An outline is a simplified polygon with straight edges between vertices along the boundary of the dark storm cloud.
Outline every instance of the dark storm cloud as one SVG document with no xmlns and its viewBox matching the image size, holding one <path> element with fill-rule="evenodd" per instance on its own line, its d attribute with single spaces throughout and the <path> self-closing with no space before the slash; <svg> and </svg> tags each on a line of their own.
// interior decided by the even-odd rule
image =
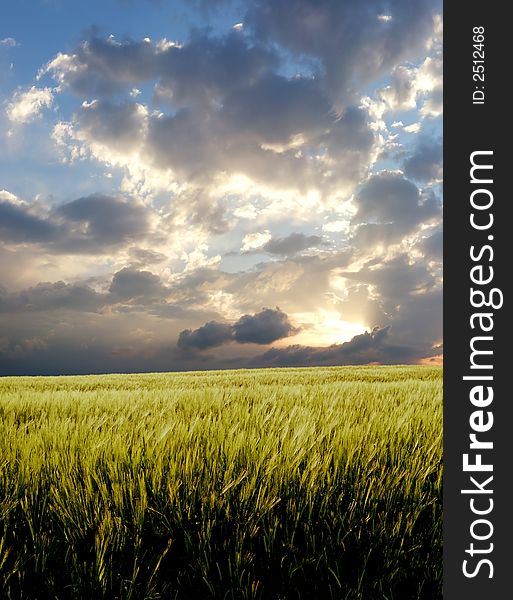
<svg viewBox="0 0 513 600">
<path fill-rule="evenodd" d="M 209 37 L 203 34 L 195 34 L 187 44 L 179 48 L 171 48 L 160 56 L 159 66 L 162 77 L 157 90 L 157 97 L 170 100 L 175 104 L 204 102 L 210 104 L 213 99 L 224 97 L 241 88 L 246 88 L 278 66 L 278 57 L 272 50 L 256 45 L 251 46 L 239 33 L 234 31 L 222 37 Z"/>
<path fill-rule="evenodd" d="M 291 324 L 287 315 L 279 309 L 265 309 L 254 315 L 243 315 L 233 326 L 234 335 L 233 333 L 234 340 L 240 343 L 252 343 L 265 345 L 295 334 L 300 331 Z"/>
<path fill-rule="evenodd" d="M 109 290 L 112 301 L 115 302 L 135 300 L 142 302 L 146 302 L 161 298 L 168 293 L 166 289 L 162 284 L 159 277 L 148 271 L 141 271 L 131 268 L 125 268 L 114 274 Z"/>
<path fill-rule="evenodd" d="M 126 151 L 136 146 L 144 135 L 146 120 L 146 113 L 138 103 L 113 104 L 109 101 L 99 100 L 82 106 L 76 116 L 80 123 L 83 134 L 117 151 Z"/>
<path fill-rule="evenodd" d="M 187 329 L 180 332 L 177 345 L 181 350 L 193 350 L 191 349 L 202 350 L 219 346 L 232 340 L 233 332 L 233 328 L 231 325 L 214 321 L 210 321 L 199 328 L 194 330 Z"/>
<path fill-rule="evenodd" d="M 234 31 L 222 37 L 210 37 L 201 33 L 194 34 L 185 46 L 164 41 L 155 43 L 148 40 L 138 41 L 126 39 L 121 42 L 111 38 L 92 37 L 81 44 L 72 55 L 58 55 L 48 66 L 48 70 L 78 95 L 89 97 L 93 96 L 108 97 L 132 86 L 152 80 L 159 80 L 156 92 L 157 99 L 179 105 L 185 102 L 210 102 L 220 94 L 224 95 L 236 88 L 247 85 L 278 64 L 277 57 L 271 50 L 258 46 L 250 46 L 240 34 Z"/>
<path fill-rule="evenodd" d="M 297 150 L 289 150 L 278 153 L 264 147 L 254 138 L 242 134 L 223 119 L 223 115 L 218 111 L 197 111 L 187 108 L 179 111 L 174 115 L 150 119 L 144 152 L 153 165 L 160 169 L 171 169 L 179 178 L 198 185 L 209 182 L 216 173 L 243 173 L 254 180 L 281 187 L 295 187 L 307 189 L 308 185 L 319 185 L 322 180 L 322 167 L 316 164 L 303 155 L 298 155 Z"/>
<path fill-rule="evenodd" d="M 16 204 L 8 200 L 0 200 L 0 239 L 8 242 L 21 243 L 33 243 L 50 241 L 61 234 L 57 225 L 31 213 L 28 205 L 22 205 Z"/>
<path fill-rule="evenodd" d="M 399 307 L 393 316 L 392 324 L 394 332 L 394 339 L 399 343 L 412 348 L 412 356 L 422 358 L 429 355 L 435 345 L 439 344 L 443 337 L 442 320 L 443 296 L 442 289 L 438 287 L 424 292 L 400 299 Z"/>
<path fill-rule="evenodd" d="M 344 2 L 337 0 L 258 0 L 251 4 L 245 21 L 258 38 L 276 42 L 293 52 L 306 55 L 321 61 L 329 87 L 333 92 L 339 94 L 352 84 L 360 84 L 389 71 L 399 62 L 424 51 L 426 41 L 432 30 L 432 16 L 435 11 L 441 12 L 441 5 L 431 0 L 419 0 L 415 2 L 408 0 L 373 0 L 362 2 L 356 0 Z M 380 17 L 389 16 L 389 21 Z"/>
<path fill-rule="evenodd" d="M 420 250 L 423 253 L 427 260 L 437 260 L 441 261 L 443 256 L 443 234 L 442 230 L 439 230 L 434 233 L 428 237 L 424 237 L 420 242 L 416 244 L 416 248 Z"/>
<path fill-rule="evenodd" d="M 149 80 L 157 75 L 156 49 L 154 45 L 143 41 L 139 42 L 128 41 L 121 43 L 116 42 L 110 38 L 106 40 L 93 36 L 78 46 L 73 55 L 59 54 L 48 65 L 48 70 L 54 73 L 59 82 L 69 86 L 72 91 L 81 96 L 88 97 L 108 96 L 120 92 L 128 86 L 133 85 L 138 82 Z"/>
<path fill-rule="evenodd" d="M 271 254 L 282 255 L 286 256 L 295 254 L 307 249 L 318 246 L 323 242 L 322 237 L 315 235 L 308 236 L 302 233 L 294 233 L 282 238 L 274 238 L 268 241 L 261 249 Z"/>
<path fill-rule="evenodd" d="M 364 160 L 368 160 L 368 152 L 372 149 L 375 139 L 370 126 L 370 118 L 366 110 L 360 107 L 349 106 L 344 112 L 337 116 L 330 129 L 325 134 L 320 137 L 321 147 L 324 144 L 329 151 L 330 156 L 337 160 L 337 167 L 341 164 L 350 172 L 350 166 L 341 161 L 351 161 L 355 163 L 355 167 Z M 357 176 L 358 168 L 353 168 L 352 173 Z"/>
<path fill-rule="evenodd" d="M 198 33 L 181 47 L 167 42 L 102 40 L 95 37 L 81 45 L 74 55 L 59 55 L 48 67 L 58 79 L 79 94 L 100 95 L 100 100 L 84 103 L 74 117 L 82 141 L 101 144 L 114 151 L 128 153 L 137 150 L 149 164 L 160 169 L 171 169 L 177 177 L 190 182 L 209 181 L 215 173 L 242 173 L 265 184 L 303 189 L 335 187 L 342 182 L 353 184 L 364 173 L 377 138 L 371 128 L 366 110 L 348 106 L 335 112 L 320 75 L 286 77 L 278 71 L 280 65 L 276 53 L 237 31 L 217 38 Z M 149 80 L 157 80 L 155 100 L 172 105 L 172 114 L 151 113 L 136 102 L 112 103 L 111 95 Z M 337 161 L 337 169 L 314 158 L 318 156 Z"/>
<path fill-rule="evenodd" d="M 163 253 L 152 250 L 145 248 L 133 247 L 129 249 L 129 254 L 132 260 L 131 265 L 134 268 L 139 268 L 144 267 L 148 265 L 157 264 L 163 262 L 167 260 L 167 256 Z"/>
<path fill-rule="evenodd" d="M 372 331 L 354 336 L 350 341 L 340 344 L 335 344 L 326 348 L 293 345 L 285 348 L 273 348 L 254 358 L 254 363 L 263 366 L 293 366 L 366 364 L 374 362 L 387 363 L 410 359 L 408 348 L 393 345 L 389 341 L 390 327 L 375 327 Z"/>
<path fill-rule="evenodd" d="M 95 312 L 107 303 L 105 296 L 84 285 L 65 284 L 62 280 L 54 283 L 42 282 L 35 286 L 17 293 L 8 293 L 6 289 L 0 291 L 0 312 L 21 312 L 50 311 L 62 309 L 90 312 Z"/>
<path fill-rule="evenodd" d="M 402 301 L 406 301 L 411 294 L 416 295 L 420 292 L 428 290 L 434 286 L 436 282 L 427 265 L 424 261 L 412 262 L 407 254 L 402 254 L 390 260 L 368 265 L 356 272 L 341 271 L 342 276 L 353 281 L 362 282 L 376 286 L 381 296 L 389 302 L 391 306 L 398 304 Z"/>
<path fill-rule="evenodd" d="M 413 153 L 404 162 L 404 172 L 407 177 L 423 182 L 428 182 L 434 180 L 438 180 L 442 178 L 442 170 L 443 148 L 441 140 L 423 140 L 415 149 Z"/>
<path fill-rule="evenodd" d="M 169 289 L 174 305 L 156 296 L 160 288 L 156 275 L 125 269 L 114 275 L 110 292 L 97 294 L 84 285 L 44 284 L 16 296 L 17 309 L 13 304 L 13 295 L 1 294 L 5 331 L 9 345 L 2 359 L 5 372 L 98 372 L 104 370 L 128 371 L 265 366 L 320 365 L 412 362 L 438 355 L 441 336 L 441 290 L 435 287 L 435 280 L 422 260 L 411 266 L 406 255 L 383 264 L 376 260 L 356 273 L 342 272 L 348 283 L 348 297 L 338 305 L 341 318 L 351 318 L 350 310 L 356 310 L 355 319 L 365 309 L 367 322 L 382 323 L 380 327 L 357 336 L 348 342 L 327 347 L 292 346 L 288 348 L 276 348 L 256 357 L 251 349 L 241 348 L 238 358 L 230 355 L 230 342 L 267 344 L 298 332 L 283 311 L 266 309 L 260 312 L 245 315 L 233 323 L 220 322 L 215 314 L 205 325 L 194 330 L 169 331 L 170 338 L 179 340 L 177 346 L 156 341 L 143 346 L 141 342 L 126 341 L 127 332 L 135 327 L 133 318 L 141 319 L 137 326 L 142 330 L 165 330 L 162 323 L 152 321 L 152 315 L 165 319 L 166 327 L 176 327 L 186 319 L 199 319 L 207 313 L 187 309 L 189 302 L 195 307 L 200 294 L 230 289 L 243 302 L 255 301 L 255 291 L 264 282 L 280 288 L 286 282 L 283 292 L 269 291 L 268 297 L 295 298 L 303 289 L 315 290 L 307 295 L 315 311 L 317 294 L 326 289 L 321 283 L 336 265 L 345 263 L 343 257 L 311 258 L 299 262 L 302 266 L 300 278 L 290 280 L 290 264 L 262 265 L 256 273 L 227 274 L 213 269 L 198 269 Z M 57 339 L 48 335 L 49 327 L 53 329 L 66 320 L 68 324 L 64 337 Z M 121 311 L 136 302 L 138 313 L 131 312 L 128 323 Z M 89 311 L 95 315 L 96 325 L 89 327 L 83 315 Z M 25 325 L 26 332 L 8 332 L 13 322 Z M 9 316 L 20 310 L 26 311 L 23 320 Z M 200 351 L 216 347 L 220 349 L 213 356 Z M 102 308 L 121 301 L 124 306 L 117 305 L 104 313 Z M 365 306 L 370 301 L 367 288 L 373 286 L 372 305 Z M 306 304 L 298 300 L 297 310 L 305 310 Z M 125 277 L 130 286 L 117 285 Z M 34 320 L 39 312 L 44 315 L 44 320 Z M 257 295 L 259 301 L 267 295 L 261 291 Z M 56 322 L 51 321 L 50 312 L 55 314 Z"/>
<path fill-rule="evenodd" d="M 386 361 L 393 362 L 398 347 L 408 349 L 400 360 L 408 362 L 417 360 L 428 356 L 433 346 L 439 344 L 442 337 L 442 323 L 440 317 L 442 313 L 442 292 L 439 280 L 429 267 L 428 259 L 418 259 L 414 263 L 406 253 L 384 262 L 370 263 L 357 272 L 341 272 L 341 276 L 346 279 L 348 294 L 338 305 L 342 318 L 351 318 L 351 312 L 358 309 L 367 311 L 366 320 L 385 326 L 391 326 L 386 352 L 392 353 Z M 372 300 L 369 294 L 369 285 L 372 290 Z M 383 349 L 383 361 L 386 354 Z M 408 359 L 407 352 L 412 358 Z"/>
<path fill-rule="evenodd" d="M 0 288 L 0 311 L 5 313 L 10 311 L 19 312 L 50 311 L 65 309 L 80 312 L 95 312 L 104 307 L 122 303 L 133 304 L 146 304 L 159 303 L 169 294 L 169 290 L 164 286 L 158 276 L 148 271 L 141 271 L 131 268 L 124 268 L 114 274 L 112 278 L 108 293 L 98 293 L 85 283 L 69 284 L 62 281 L 54 282 L 43 282 L 22 291 L 9 293 L 6 288 Z"/>
<path fill-rule="evenodd" d="M 260 355 L 255 356 L 252 361 L 255 366 L 316 366 L 359 365 L 376 363 L 381 364 L 402 364 L 412 363 L 441 354 L 441 345 L 433 345 L 425 342 L 417 343 L 394 331 L 395 326 L 385 326 L 383 327 L 374 327 L 371 332 L 356 335 L 350 341 L 323 348 L 297 345 L 293 345 L 283 348 L 272 348 Z"/>
<path fill-rule="evenodd" d="M 185 330 L 180 333 L 177 345 L 184 350 L 196 349 L 201 350 L 211 348 L 232 341 L 242 344 L 248 343 L 266 345 L 278 340 L 296 334 L 299 330 L 291 324 L 287 315 L 278 309 L 264 309 L 260 312 L 253 315 L 243 315 L 233 324 L 229 324 L 212 321 L 195 330 Z"/>
<path fill-rule="evenodd" d="M 294 136 L 301 133 L 307 136 L 317 135 L 333 126 L 336 117 L 333 113 L 330 101 L 326 97 L 317 80 L 306 78 L 289 79 L 275 74 L 270 74 L 255 83 L 227 96 L 222 109 L 223 118 L 237 131 L 255 136 L 259 143 L 286 143 Z"/>
<path fill-rule="evenodd" d="M 355 224 L 372 222 L 383 223 L 393 223 L 399 226 L 413 227 L 423 221 L 440 214 L 440 205 L 436 198 L 432 196 L 422 195 L 418 188 L 413 183 L 397 173 L 385 171 L 377 175 L 372 175 L 357 195 L 355 200 L 358 210 L 353 220 Z"/>
<path fill-rule="evenodd" d="M 11 200 L 0 200 L 0 239 L 8 243 L 39 244 L 51 253 L 97 253 L 142 237 L 149 231 L 149 215 L 147 209 L 135 201 L 98 194 L 77 199 L 62 205 L 42 216 L 32 214 L 30 206 L 25 203 L 16 203 Z"/>
<path fill-rule="evenodd" d="M 64 232 L 47 246 L 47 250 L 51 252 L 76 254 L 85 253 L 90 254 L 106 252 L 113 248 L 138 240 L 150 231 L 149 212 L 145 207 L 133 200 L 99 194 L 95 194 L 66 203 L 55 209 L 50 218 L 60 221 L 64 227 Z"/>
<path fill-rule="evenodd" d="M 303 78 L 288 79 L 282 76 L 270 75 L 249 84 L 245 88 L 222 97 L 222 106 L 183 107 L 169 115 L 150 113 L 136 102 L 116 105 L 104 100 L 84 104 L 75 115 L 75 124 L 82 138 L 92 143 L 99 143 L 116 152 L 129 153 L 136 151 L 152 166 L 162 170 L 171 169 L 177 177 L 194 183 L 209 182 L 215 173 L 242 173 L 267 185 L 302 188 L 335 186 L 342 182 L 353 182 L 363 174 L 376 140 L 369 123 L 369 114 L 363 109 L 349 108 L 340 115 L 333 114 L 323 92 L 314 81 Z M 337 161 L 337 170 L 313 158 L 323 155 Z M 298 143 L 308 151 L 299 152 L 294 143 Z M 203 203 L 213 200 L 203 196 Z"/>
<path fill-rule="evenodd" d="M 56 214 L 64 218 L 68 223 L 75 224 L 86 228 L 85 241 L 92 244 L 114 244 L 139 237 L 148 230 L 148 216 L 144 207 L 134 202 L 129 202 L 119 198 L 98 194 L 94 194 L 89 196 L 80 198 L 63 205 L 56 210 Z"/>
<path fill-rule="evenodd" d="M 441 202 L 431 190 L 421 191 L 415 184 L 396 172 L 385 171 L 376 175 L 372 175 L 363 186 L 355 198 L 357 211 L 352 220 L 353 225 L 357 226 L 351 242 L 360 248 L 367 248 L 379 243 L 389 244 L 396 243 L 401 240 L 403 236 L 416 230 L 421 223 L 427 223 L 441 219 Z"/>
</svg>

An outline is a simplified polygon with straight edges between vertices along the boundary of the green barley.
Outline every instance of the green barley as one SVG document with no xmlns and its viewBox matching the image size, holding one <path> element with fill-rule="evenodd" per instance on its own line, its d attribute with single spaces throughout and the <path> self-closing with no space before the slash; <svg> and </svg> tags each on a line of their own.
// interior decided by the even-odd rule
<svg viewBox="0 0 513 600">
<path fill-rule="evenodd" d="M 395 366 L 249 370 L 187 373 L 61 377 L 8 377 L 0 379 L 0 597 L 13 600 L 205 598 L 234 599 L 290 599 L 413 600 L 441 598 L 442 558 L 441 459 L 442 445 L 442 372 L 440 368 Z"/>
</svg>

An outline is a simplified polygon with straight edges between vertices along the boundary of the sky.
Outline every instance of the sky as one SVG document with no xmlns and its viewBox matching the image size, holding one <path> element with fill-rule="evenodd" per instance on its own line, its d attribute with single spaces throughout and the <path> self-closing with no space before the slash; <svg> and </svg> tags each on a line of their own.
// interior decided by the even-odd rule
<svg viewBox="0 0 513 600">
<path fill-rule="evenodd" d="M 0 30 L 0 375 L 65 374 L 358 364 L 434 364 L 442 359 L 442 3 L 435 0 L 179 0 L 4 0 Z"/>
</svg>

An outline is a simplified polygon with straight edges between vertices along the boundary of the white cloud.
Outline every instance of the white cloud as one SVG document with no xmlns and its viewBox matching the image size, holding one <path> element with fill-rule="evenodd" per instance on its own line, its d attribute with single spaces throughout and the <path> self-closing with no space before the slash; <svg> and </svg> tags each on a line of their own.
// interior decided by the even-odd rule
<svg viewBox="0 0 513 600">
<path fill-rule="evenodd" d="M 40 69 L 37 76 L 37 80 L 39 80 L 48 73 L 51 72 L 54 78 L 60 85 L 65 84 L 70 76 L 77 76 L 79 72 L 85 70 L 85 66 L 78 61 L 77 54 L 70 55 L 62 53 L 58 53 L 55 58 L 48 62 L 44 67 Z"/>
<path fill-rule="evenodd" d="M 349 221 L 338 220 L 326 223 L 322 227 L 323 231 L 336 233 L 341 232 L 345 232 L 349 231 Z"/>
<path fill-rule="evenodd" d="M 3 200 L 7 201 L 13 204 L 18 204 L 22 202 L 17 198 L 17 196 L 8 191 L 4 189 L 0 189 L 0 201 Z"/>
<path fill-rule="evenodd" d="M 415 110 L 420 104 L 420 113 L 422 117 L 434 118 L 442 114 L 443 109 L 442 102 L 443 73 L 442 56 L 438 51 L 434 56 L 428 56 L 419 66 L 413 67 L 403 65 L 396 67 L 392 73 L 390 84 L 377 91 L 378 101 L 374 103 L 381 107 L 383 113 L 387 111 L 402 111 Z"/>
<path fill-rule="evenodd" d="M 12 123 L 19 124 L 29 123 L 37 118 L 44 108 L 48 108 L 52 106 L 54 101 L 53 90 L 47 87 L 43 88 L 32 87 L 26 91 L 19 89 L 15 91 L 10 102 L 9 102 L 6 110 L 8 118 Z"/>
<path fill-rule="evenodd" d="M 263 232 L 259 232 L 247 234 L 242 241 L 241 252 L 245 252 L 263 247 L 267 242 L 271 240 L 271 234 L 267 229 Z"/>
<path fill-rule="evenodd" d="M 241 219 L 255 219 L 258 215 L 258 211 L 254 205 L 250 204 L 244 204 L 233 211 L 234 216 Z"/>
<path fill-rule="evenodd" d="M 10 37 L 7 37 L 0 40 L 0 46 L 9 47 L 15 47 L 20 45 L 14 38 Z"/>
<path fill-rule="evenodd" d="M 410 133 L 418 133 L 421 129 L 421 123 L 417 122 L 416 122 L 404 127 L 404 131 Z"/>
<path fill-rule="evenodd" d="M 204 268 L 215 267 L 221 262 L 221 255 L 208 256 L 208 252 L 209 248 L 207 244 L 199 244 L 198 247 L 190 252 L 184 252 L 181 259 L 184 260 L 186 264 L 184 272 L 193 271 Z"/>
</svg>

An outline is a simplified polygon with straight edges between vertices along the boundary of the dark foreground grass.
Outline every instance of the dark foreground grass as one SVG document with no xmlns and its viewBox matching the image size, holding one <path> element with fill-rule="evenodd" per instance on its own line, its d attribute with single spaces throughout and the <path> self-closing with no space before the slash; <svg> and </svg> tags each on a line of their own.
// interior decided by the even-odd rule
<svg viewBox="0 0 513 600">
<path fill-rule="evenodd" d="M 441 598 L 442 566 L 441 441 L 442 430 L 441 369 L 428 367 L 370 367 L 362 368 L 327 368 L 53 378 L 0 378 L 0 597 L 7 600 L 80 599 L 315 599 L 408 600 Z"/>
</svg>

